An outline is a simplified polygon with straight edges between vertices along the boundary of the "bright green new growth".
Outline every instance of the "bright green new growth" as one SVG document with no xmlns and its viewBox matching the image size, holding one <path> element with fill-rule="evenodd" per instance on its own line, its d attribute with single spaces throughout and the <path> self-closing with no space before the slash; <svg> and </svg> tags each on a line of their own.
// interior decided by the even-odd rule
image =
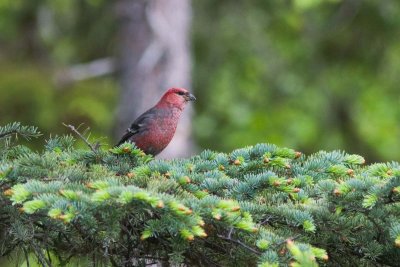
<svg viewBox="0 0 400 267">
<path fill-rule="evenodd" d="M 396 265 L 400 259 L 400 167 L 399 163 L 378 164 L 363 166 L 365 160 L 360 156 L 336 151 L 328 153 L 322 151 L 308 157 L 294 150 L 267 144 L 261 144 L 236 150 L 229 154 L 219 153 L 207 150 L 189 159 L 159 160 L 147 156 L 133 145 L 127 143 L 107 151 L 77 150 L 73 148 L 74 139 L 68 136 L 49 139 L 44 152 L 38 153 L 21 146 L 12 146 L 9 141 L 3 143 L 0 161 L 0 252 L 2 256 L 10 255 L 12 251 L 33 252 L 42 266 L 51 266 L 57 256 L 57 262 L 66 264 L 71 257 L 90 256 L 91 260 L 113 266 L 143 266 L 156 261 L 163 265 L 184 263 L 188 266 L 305 266 L 332 265 L 373 266 Z"/>
</svg>

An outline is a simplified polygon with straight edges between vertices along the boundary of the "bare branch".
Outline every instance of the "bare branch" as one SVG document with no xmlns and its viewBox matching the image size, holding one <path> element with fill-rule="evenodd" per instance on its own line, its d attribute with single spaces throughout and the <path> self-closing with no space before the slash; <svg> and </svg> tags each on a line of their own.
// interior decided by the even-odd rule
<svg viewBox="0 0 400 267">
<path fill-rule="evenodd" d="M 15 130 L 14 130 L 0 134 L 0 138 L 1 138 L 11 135 L 15 134 L 18 132 Z"/>
<path fill-rule="evenodd" d="M 74 65 L 65 69 L 58 71 L 55 78 L 57 83 L 61 86 L 64 86 L 74 82 L 88 79 L 106 75 L 116 72 L 116 66 L 115 59 L 111 57 L 107 58 L 103 58 L 92 61 L 91 62 Z"/>
<path fill-rule="evenodd" d="M 97 153 L 97 150 L 99 146 L 95 144 L 96 145 L 91 144 L 88 140 L 88 139 L 83 136 L 73 125 L 68 125 L 64 123 L 63 124 L 64 126 L 70 129 L 82 140 L 94 153 Z M 77 127 L 79 128 L 81 125 Z"/>
<path fill-rule="evenodd" d="M 301 237 L 301 234 L 297 234 L 296 236 L 292 237 L 290 237 L 278 243 L 274 246 L 274 250 L 275 249 L 286 243 L 290 240 L 293 241 Z"/>
<path fill-rule="evenodd" d="M 258 255 L 262 255 L 260 254 L 262 253 L 253 248 L 243 243 L 242 241 L 227 237 L 226 237 L 222 235 L 216 235 L 219 237 L 224 240 L 234 243 L 235 243 L 252 252 Z"/>
</svg>

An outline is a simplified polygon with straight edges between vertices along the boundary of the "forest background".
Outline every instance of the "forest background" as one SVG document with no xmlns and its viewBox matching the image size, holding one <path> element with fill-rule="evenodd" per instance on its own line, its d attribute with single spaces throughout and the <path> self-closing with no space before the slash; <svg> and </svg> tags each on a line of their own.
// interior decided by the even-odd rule
<svg viewBox="0 0 400 267">
<path fill-rule="evenodd" d="M 112 145 L 136 116 L 151 106 L 168 86 L 187 86 L 199 99 L 183 120 L 177 139 L 182 140 L 180 145 L 173 145 L 162 157 L 184 156 L 206 148 L 221 151 L 230 151 L 235 148 L 265 142 L 293 148 L 308 153 L 320 150 L 340 149 L 365 156 L 368 162 L 400 160 L 400 92 L 400 2 L 396 0 L 377 1 L 369 0 L 297 0 L 289 1 L 273 0 L 227 1 L 203 0 L 199 1 L 171 0 L 134 1 L 128 0 L 0 0 L 0 125 L 15 121 L 37 126 L 46 136 L 68 132 L 61 122 L 89 127 L 93 139 L 100 138 L 102 143 Z M 42 146 L 43 139 L 37 143 L 37 148 Z"/>
</svg>

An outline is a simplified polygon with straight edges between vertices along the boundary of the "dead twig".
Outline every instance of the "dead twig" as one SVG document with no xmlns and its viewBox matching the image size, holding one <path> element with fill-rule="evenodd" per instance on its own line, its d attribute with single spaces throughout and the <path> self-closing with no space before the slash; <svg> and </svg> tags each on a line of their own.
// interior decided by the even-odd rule
<svg viewBox="0 0 400 267">
<path fill-rule="evenodd" d="M 64 123 L 62 123 L 64 126 L 68 128 L 76 134 L 94 153 L 97 153 L 98 147 L 99 147 L 98 144 L 96 144 L 94 145 L 89 142 L 88 139 L 83 136 L 78 130 L 82 124 L 78 126 L 78 128 L 74 128 L 76 127 L 72 125 L 68 125 Z"/>
<path fill-rule="evenodd" d="M 290 237 L 276 244 L 275 244 L 273 248 L 276 249 L 283 245 L 284 244 L 285 244 L 289 241 L 293 241 L 301 237 L 301 234 L 298 234 L 292 237 Z"/>
<path fill-rule="evenodd" d="M 227 237 L 226 237 L 222 235 L 216 235 L 220 238 L 224 240 L 228 241 L 232 243 L 235 243 L 241 246 L 249 251 L 250 251 L 258 255 L 262 255 L 260 254 L 262 253 L 253 248 L 243 243 L 242 241 Z"/>
</svg>

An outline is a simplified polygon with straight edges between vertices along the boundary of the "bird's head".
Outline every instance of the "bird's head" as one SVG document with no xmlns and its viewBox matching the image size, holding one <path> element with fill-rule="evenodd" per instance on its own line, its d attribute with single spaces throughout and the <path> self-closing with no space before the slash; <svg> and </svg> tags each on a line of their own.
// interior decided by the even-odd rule
<svg viewBox="0 0 400 267">
<path fill-rule="evenodd" d="M 159 103 L 159 104 L 163 104 L 172 105 L 181 109 L 183 109 L 185 105 L 187 102 L 196 100 L 195 96 L 185 89 L 183 88 L 171 88 L 166 91 L 166 92 L 162 97 Z"/>
</svg>

